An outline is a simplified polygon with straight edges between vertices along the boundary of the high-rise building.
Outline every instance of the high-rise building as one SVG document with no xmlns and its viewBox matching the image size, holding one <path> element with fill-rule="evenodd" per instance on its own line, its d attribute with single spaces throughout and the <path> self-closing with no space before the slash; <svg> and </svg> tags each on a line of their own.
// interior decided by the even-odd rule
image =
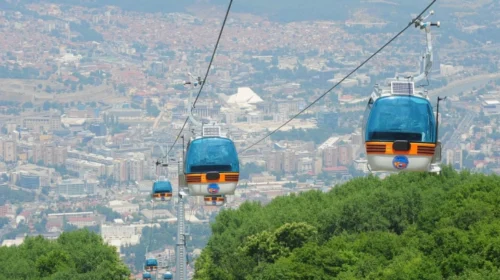
<svg viewBox="0 0 500 280">
<path fill-rule="evenodd" d="M 68 155 L 67 148 L 65 147 L 61 147 L 54 145 L 44 145 L 42 149 L 42 159 L 44 163 L 44 165 L 57 166 L 64 165 L 67 158 L 67 153 Z M 33 149 L 37 149 L 39 148 L 35 148 Z M 36 160 L 35 163 L 37 162 Z"/>
<path fill-rule="evenodd" d="M 3 158 L 5 162 L 16 162 L 17 160 L 17 144 L 15 140 L 9 140 L 11 139 L 2 141 L 3 147 Z"/>
<path fill-rule="evenodd" d="M 451 165 L 455 168 L 457 169 L 461 169 L 463 165 L 463 152 L 461 148 L 457 148 L 453 149 L 448 149 L 446 152 L 446 163 L 447 165 Z"/>
<path fill-rule="evenodd" d="M 268 156 L 266 161 L 267 169 L 270 172 L 280 172 L 282 171 L 283 159 L 283 153 L 281 152 L 272 151 Z"/>
<path fill-rule="evenodd" d="M 129 176 L 128 180 L 131 181 L 142 181 L 144 178 L 144 161 L 141 159 L 132 159 L 128 161 L 129 172 Z"/>
<path fill-rule="evenodd" d="M 321 173 L 322 172 L 323 162 L 323 158 L 320 156 L 316 156 L 314 160 L 314 167 L 313 165 L 314 170 L 313 170 L 315 175 L 317 175 Z"/>
<path fill-rule="evenodd" d="M 54 157 L 54 152 L 55 146 L 51 145 L 46 145 L 45 147 L 44 145 L 43 155 L 43 159 L 44 165 L 51 166 L 55 166 Z"/>
<path fill-rule="evenodd" d="M 323 150 L 323 166 L 328 168 L 329 167 L 337 167 L 338 165 L 338 148 L 336 147 L 328 147 Z"/>
<path fill-rule="evenodd" d="M 290 151 L 286 151 L 284 152 L 283 153 L 283 171 L 287 173 L 293 173 L 297 171 L 297 158 L 294 152 Z"/>
<path fill-rule="evenodd" d="M 352 149 L 351 145 L 341 145 L 338 147 L 339 159 L 339 164 L 345 166 L 350 165 L 353 159 L 352 156 Z"/>
<path fill-rule="evenodd" d="M 43 161 L 43 148 L 42 144 L 35 144 L 33 147 L 33 155 L 32 157 L 33 163 L 37 164 L 39 161 Z"/>
<path fill-rule="evenodd" d="M 125 159 L 117 159 L 119 160 L 115 160 L 114 164 L 113 173 L 114 180 L 118 182 L 124 182 L 128 181 L 129 175 L 128 173 L 127 162 Z"/>
<path fill-rule="evenodd" d="M 67 148 L 65 147 L 55 147 L 54 152 L 54 161 L 55 165 L 63 165 L 65 162 L 67 158 Z"/>
</svg>

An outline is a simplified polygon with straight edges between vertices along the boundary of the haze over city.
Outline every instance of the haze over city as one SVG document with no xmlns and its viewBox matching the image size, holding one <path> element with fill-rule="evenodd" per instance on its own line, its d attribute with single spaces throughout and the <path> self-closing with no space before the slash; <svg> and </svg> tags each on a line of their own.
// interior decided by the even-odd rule
<svg viewBox="0 0 500 280">
<path fill-rule="evenodd" d="M 320 274 L 303 274 L 291 263 L 300 263 L 312 245 L 333 251 L 344 230 L 348 234 L 369 234 L 387 231 L 402 237 L 413 225 L 417 231 L 447 225 L 476 241 L 471 225 L 462 227 L 443 218 L 431 225 L 429 213 L 438 213 L 438 204 L 422 202 L 418 211 L 398 220 L 384 203 L 400 203 L 406 208 L 416 191 L 421 202 L 425 198 L 459 199 L 452 188 L 462 175 L 493 194 L 500 188 L 500 35 L 500 2 L 496 0 L 467 1 L 439 0 L 422 15 L 433 14 L 424 21 L 432 22 L 432 68 L 426 73 L 422 58 L 428 53 L 425 26 L 410 27 L 356 71 L 352 72 L 411 22 L 431 1 L 357 1 L 241 0 L 232 2 L 225 22 L 229 0 L 143 1 L 5 0 L 0 4 L 0 257 L 24 246 L 37 235 L 63 245 L 38 245 L 48 252 L 25 261 L 36 279 L 73 279 L 89 272 L 92 278 L 120 274 L 121 279 L 144 279 L 144 261 L 152 256 L 159 261 L 157 275 L 169 272 L 178 277 L 176 253 L 181 235 L 186 248 L 187 279 L 263 279 L 282 279 L 290 272 L 320 280 L 322 276 L 385 279 L 394 276 L 385 270 L 400 261 L 390 257 L 362 273 L 361 254 L 379 255 L 351 244 L 346 255 L 336 256 L 350 268 L 342 271 L 342 264 L 331 264 L 331 271 L 312 261 L 304 271 L 321 270 Z M 367 110 L 376 101 L 374 90 L 397 76 L 411 84 L 411 91 L 420 91 L 430 105 L 430 129 L 416 138 L 435 133 L 433 141 L 401 139 L 371 139 Z M 179 208 L 183 188 L 193 194 L 194 179 L 185 166 L 188 140 L 201 136 L 203 129 L 187 118 L 190 113 L 200 122 L 219 128 L 234 145 L 237 168 L 217 172 L 217 179 L 209 179 L 211 170 L 200 171 L 199 185 L 218 182 L 217 188 L 206 190 L 212 194 L 225 191 L 223 183 L 234 182 L 235 191 L 222 194 L 223 205 L 215 205 L 215 195 L 190 195 Z M 444 258 L 458 252 L 432 253 L 419 249 L 429 263 L 428 279 L 495 275 L 500 260 L 487 254 L 481 267 L 462 265 L 460 269 L 445 268 Z M 110 266 L 91 272 L 79 267 L 67 244 L 86 244 L 85 239 L 108 248 Z M 171 183 L 171 201 L 154 201 L 154 183 L 166 179 Z M 0 278 L 21 279 L 24 274 L 11 267 L 13 260 L 0 258 Z M 488 206 L 472 202 L 470 206 L 498 224 L 497 207 L 492 200 Z M 294 247 L 278 241 L 281 232 L 294 232 L 303 239 Z M 417 164 L 411 153 L 422 156 L 427 151 L 429 171 L 412 170 Z M 361 186 L 381 188 L 394 198 L 365 202 L 379 194 Z M 394 158 L 399 150 L 394 143 L 402 140 L 409 145 L 403 160 Z M 384 218 L 371 220 L 353 210 L 362 207 Z M 390 154 L 391 170 L 386 170 L 375 154 Z M 56 252 L 72 269 L 48 263 Z M 64 233 L 78 232 L 80 241 L 64 243 Z M 187 233 L 179 235 L 177 226 L 183 211 Z M 329 198 L 343 207 L 321 211 Z M 367 200 L 348 197 L 359 187 Z M 290 206 L 294 202 L 307 208 L 307 215 Z M 370 141 L 383 142 L 383 151 L 368 145 Z M 441 178 L 447 196 L 438 191 L 437 178 Z M 413 84 L 413 77 L 425 72 L 422 82 Z M 347 217 L 360 223 L 350 226 L 342 222 Z M 470 208 L 457 202 L 458 207 L 443 214 Z M 479 256 L 486 245 L 482 243 L 474 250 Z M 248 260 L 248 267 L 230 259 Z M 227 248 L 221 245 L 226 238 L 231 240 Z M 432 175 L 433 167 L 443 171 Z M 211 264 L 221 270 L 210 271 Z M 99 245 L 88 245 L 91 251 Z"/>
</svg>

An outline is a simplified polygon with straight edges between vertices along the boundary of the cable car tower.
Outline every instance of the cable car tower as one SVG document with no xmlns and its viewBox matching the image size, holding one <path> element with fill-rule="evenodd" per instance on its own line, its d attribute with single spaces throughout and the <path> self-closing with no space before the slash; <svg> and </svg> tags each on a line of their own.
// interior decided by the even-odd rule
<svg viewBox="0 0 500 280">
<path fill-rule="evenodd" d="M 189 195 L 194 196 L 204 196 L 205 204 L 220 206 L 225 204 L 226 195 L 233 195 L 239 179 L 239 159 L 233 141 L 228 138 L 221 132 L 221 128 L 215 123 L 211 125 L 198 121 L 193 115 L 194 106 L 188 109 L 191 132 L 195 135 L 189 140 L 186 150 L 184 146 L 184 136 L 181 136 L 182 140 L 182 148 L 183 158 L 178 161 L 179 189 L 178 196 L 176 260 L 176 265 L 175 280 L 187 280 L 187 260 L 186 237 L 190 234 L 186 233 L 185 216 L 185 200 Z M 204 83 L 200 77 L 194 78 L 189 72 L 188 74 L 195 82 L 185 81 L 183 85 L 191 85 L 195 88 Z M 201 136 L 196 137 L 196 128 L 201 128 Z M 188 104 L 192 105 L 192 91 L 190 91 Z"/>
<path fill-rule="evenodd" d="M 415 86 L 420 81 L 427 80 L 433 63 L 433 53 L 431 31 L 431 27 L 440 27 L 440 22 L 424 22 L 428 17 L 434 14 L 433 10 L 425 17 L 417 18 L 414 22 L 414 27 L 425 31 L 427 44 L 425 54 L 421 57 L 420 73 L 416 76 L 401 77 L 397 75 L 393 78 L 387 79 L 384 86 L 376 85 L 371 95 L 364 115 L 363 128 L 363 135 L 369 170 L 373 172 L 390 172 L 411 171 L 440 172 L 439 162 L 441 161 L 441 144 L 438 140 L 438 125 L 439 103 L 442 99 L 438 98 L 437 113 L 434 114 L 427 91 L 422 89 L 425 85 Z"/>
<path fill-rule="evenodd" d="M 152 212 L 149 243 L 146 248 L 146 259 L 144 267 L 143 280 L 152 279 L 152 273 L 155 272 L 155 280 L 158 273 L 159 263 L 153 254 L 149 251 L 150 249 L 153 236 L 154 227 L 155 227 L 153 222 L 154 220 L 155 201 L 162 202 L 169 202 L 172 197 L 172 186 L 170 182 L 164 174 L 162 175 L 158 167 L 165 167 L 169 164 L 164 164 L 157 160 L 156 165 L 156 176 L 157 178 L 153 184 L 152 189 L 151 195 L 153 208 Z"/>
</svg>

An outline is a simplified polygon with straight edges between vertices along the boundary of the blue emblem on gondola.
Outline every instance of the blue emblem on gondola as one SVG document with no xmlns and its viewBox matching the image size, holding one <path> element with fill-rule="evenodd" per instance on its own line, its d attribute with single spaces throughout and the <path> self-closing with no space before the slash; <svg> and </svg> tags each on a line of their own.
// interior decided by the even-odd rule
<svg viewBox="0 0 500 280">
<path fill-rule="evenodd" d="M 396 156 L 395 156 L 392 162 L 392 163 L 394 167 L 395 168 L 399 170 L 405 169 L 407 168 L 409 163 L 409 159 L 405 156 L 400 155 Z"/>
<path fill-rule="evenodd" d="M 219 185 L 214 183 L 210 184 L 209 183 L 207 190 L 210 194 L 215 194 L 219 193 L 220 189 Z"/>
</svg>

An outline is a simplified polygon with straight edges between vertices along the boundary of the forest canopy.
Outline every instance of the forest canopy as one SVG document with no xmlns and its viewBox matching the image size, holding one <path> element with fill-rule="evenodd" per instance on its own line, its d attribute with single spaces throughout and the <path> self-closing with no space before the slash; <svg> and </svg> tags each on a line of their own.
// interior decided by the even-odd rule
<svg viewBox="0 0 500 280">
<path fill-rule="evenodd" d="M 372 176 L 353 180 L 326 193 L 315 191 L 275 199 L 266 206 L 255 203 L 244 203 L 238 210 L 223 210 L 212 225 L 212 236 L 195 265 L 195 279 L 374 279 L 500 279 L 500 177 L 464 172 L 458 173 L 447 167 L 440 176 L 417 173 L 403 173 L 390 176 L 382 180 Z"/>
<path fill-rule="evenodd" d="M 115 248 L 104 244 L 102 238 L 98 235 L 87 230 L 79 230 L 71 232 L 64 233 L 56 240 L 47 240 L 40 236 L 26 238 L 23 244 L 17 247 L 0 247 L 0 280 L 7 279 L 24 279 L 65 280 L 69 279 L 78 280 L 112 279 L 128 279 L 130 273 L 127 267 L 121 262 Z"/>
</svg>

